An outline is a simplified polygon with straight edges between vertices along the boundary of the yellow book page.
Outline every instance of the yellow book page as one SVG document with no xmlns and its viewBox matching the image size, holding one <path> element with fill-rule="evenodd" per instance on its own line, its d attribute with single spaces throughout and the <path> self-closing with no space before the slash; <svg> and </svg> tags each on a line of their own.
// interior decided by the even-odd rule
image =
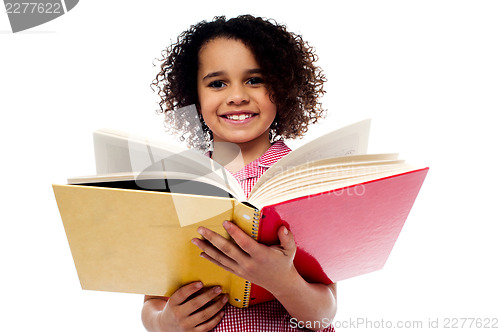
<svg viewBox="0 0 500 332">
<path fill-rule="evenodd" d="M 234 199 L 132 190 L 73 185 L 53 185 L 54 191 L 80 281 L 83 289 L 145 294 L 163 296 L 169 296 L 181 286 L 190 282 L 200 280 L 207 286 L 214 285 L 221 285 L 225 293 L 231 293 L 231 304 L 242 307 L 243 302 L 240 298 L 243 293 L 234 295 L 236 289 L 244 289 L 244 280 L 237 277 L 199 256 L 200 250 L 190 242 L 192 238 L 198 237 L 197 228 L 202 225 L 211 229 L 228 238 L 227 234 L 221 225 L 224 220 L 233 220 L 234 204 L 240 205 Z M 249 216 L 236 218 L 239 226 L 251 232 L 253 219 Z"/>
</svg>

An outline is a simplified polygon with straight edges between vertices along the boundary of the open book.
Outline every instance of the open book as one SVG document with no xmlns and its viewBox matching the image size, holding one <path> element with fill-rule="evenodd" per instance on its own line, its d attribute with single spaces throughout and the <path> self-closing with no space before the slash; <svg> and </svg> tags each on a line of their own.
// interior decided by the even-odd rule
<svg viewBox="0 0 500 332">
<path fill-rule="evenodd" d="M 200 280 L 206 285 L 220 284 L 230 295 L 230 304 L 243 307 L 272 299 L 271 295 L 263 289 L 246 281 L 199 257 L 200 250 L 189 241 L 199 236 L 195 229 L 202 225 L 228 237 L 222 226 L 223 220 L 231 220 L 255 239 L 264 244 L 278 244 L 277 229 L 284 224 L 293 232 L 298 248 L 294 263 L 298 271 L 307 281 L 327 284 L 380 269 L 384 265 L 415 200 L 428 169 L 411 166 L 398 159 L 396 154 L 366 155 L 370 121 L 366 120 L 329 133 L 296 149 L 270 167 L 256 184 L 247 199 L 237 181 L 227 170 L 199 152 L 180 149 L 166 144 L 107 130 L 94 133 L 97 175 L 69 179 L 67 185 L 53 185 L 55 194 L 82 287 L 86 289 L 168 296 L 185 283 Z"/>
</svg>

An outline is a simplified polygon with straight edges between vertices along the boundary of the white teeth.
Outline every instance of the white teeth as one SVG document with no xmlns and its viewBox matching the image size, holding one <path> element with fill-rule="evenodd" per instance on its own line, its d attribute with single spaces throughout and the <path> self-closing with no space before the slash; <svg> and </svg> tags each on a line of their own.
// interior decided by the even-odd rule
<svg viewBox="0 0 500 332">
<path fill-rule="evenodd" d="M 231 120 L 243 120 L 251 117 L 253 115 L 249 114 L 243 114 L 239 115 L 227 115 L 227 118 Z"/>
</svg>

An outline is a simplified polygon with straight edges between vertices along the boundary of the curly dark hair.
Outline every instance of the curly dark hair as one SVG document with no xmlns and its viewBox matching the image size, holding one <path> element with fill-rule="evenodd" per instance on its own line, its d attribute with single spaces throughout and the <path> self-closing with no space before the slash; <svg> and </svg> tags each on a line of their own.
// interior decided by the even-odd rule
<svg viewBox="0 0 500 332">
<path fill-rule="evenodd" d="M 288 31 L 285 25 L 281 25 L 272 20 L 246 15 L 227 20 L 224 16 L 215 17 L 212 22 L 202 21 L 180 34 L 177 41 L 162 51 L 161 68 L 151 86 L 157 88 L 160 99 L 158 113 L 165 113 L 165 125 L 172 132 L 180 134 L 180 140 L 185 140 L 191 148 L 205 144 L 211 140 L 210 130 L 201 118 L 201 124 L 204 135 L 203 142 L 195 142 L 193 135 L 193 119 L 179 118 L 179 114 L 174 114 L 179 108 L 199 104 L 197 90 L 198 55 L 201 48 L 208 42 L 219 37 L 240 40 L 253 52 L 259 65 L 272 101 L 276 104 L 277 114 L 270 131 L 270 141 L 301 137 L 306 133 L 309 124 L 316 122 L 326 114 L 318 99 L 325 93 L 323 86 L 326 79 L 320 67 L 315 65 L 317 58 L 312 47 L 298 35 Z"/>
</svg>

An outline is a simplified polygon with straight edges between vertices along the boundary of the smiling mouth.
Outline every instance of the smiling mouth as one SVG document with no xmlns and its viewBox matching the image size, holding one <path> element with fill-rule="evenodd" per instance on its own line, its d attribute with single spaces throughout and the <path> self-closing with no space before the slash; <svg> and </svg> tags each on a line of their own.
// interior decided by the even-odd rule
<svg viewBox="0 0 500 332">
<path fill-rule="evenodd" d="M 226 118 L 230 120 L 237 121 L 239 121 L 247 119 L 256 115 L 257 114 L 242 114 L 238 115 L 223 115 L 222 117 Z"/>
</svg>

